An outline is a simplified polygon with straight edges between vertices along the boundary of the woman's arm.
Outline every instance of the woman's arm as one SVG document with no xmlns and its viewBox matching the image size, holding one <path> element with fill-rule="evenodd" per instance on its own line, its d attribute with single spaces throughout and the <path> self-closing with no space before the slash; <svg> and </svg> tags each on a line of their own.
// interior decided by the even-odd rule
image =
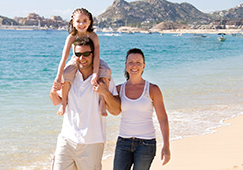
<svg viewBox="0 0 243 170">
<path fill-rule="evenodd" d="M 161 165 L 164 165 L 169 162 L 170 158 L 169 138 L 169 126 L 167 114 L 164 106 L 163 97 L 161 92 L 158 86 L 156 85 L 151 84 L 150 87 L 150 96 L 153 101 L 153 103 L 156 113 L 160 125 L 161 133 L 162 131 L 163 141 L 164 145 L 161 152 L 161 160 L 163 160 L 163 164 Z"/>
<path fill-rule="evenodd" d="M 115 115 L 115 116 L 120 114 L 121 110 L 121 104 L 119 96 L 113 96 L 109 90 L 108 91 L 108 87 L 104 84 L 105 83 L 99 82 L 99 84 L 93 88 L 93 89 L 101 95 L 104 96 L 105 104 L 106 102 L 106 107 L 110 114 Z"/>
</svg>

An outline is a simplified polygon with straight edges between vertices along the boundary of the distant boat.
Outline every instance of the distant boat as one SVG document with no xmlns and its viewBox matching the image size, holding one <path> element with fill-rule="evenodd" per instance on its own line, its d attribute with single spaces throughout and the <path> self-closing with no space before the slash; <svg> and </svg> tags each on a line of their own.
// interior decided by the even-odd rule
<svg viewBox="0 0 243 170">
<path fill-rule="evenodd" d="M 104 36 L 121 36 L 121 34 L 115 33 L 103 33 L 105 34 L 100 34 L 101 37 L 101 35 Z"/>
<path fill-rule="evenodd" d="M 110 27 L 108 28 L 104 28 L 103 27 L 102 32 L 114 32 L 114 30 Z"/>
<path fill-rule="evenodd" d="M 221 41 L 225 41 L 227 39 L 223 37 L 218 37 L 218 40 Z"/>
<path fill-rule="evenodd" d="M 64 27 L 58 27 L 58 31 L 66 31 L 68 30 Z"/>
<path fill-rule="evenodd" d="M 195 32 L 194 37 L 198 38 L 202 38 L 200 37 L 204 38 L 208 37 L 208 36 L 201 34 L 196 34 Z"/>
<path fill-rule="evenodd" d="M 233 33 L 232 36 L 241 37 L 243 37 L 243 33 Z"/>
<path fill-rule="evenodd" d="M 227 39 L 223 36 L 227 34 L 223 33 L 218 33 L 220 34 L 217 34 L 221 36 L 217 38 L 219 39 L 217 40 L 221 41 L 225 41 Z"/>
<path fill-rule="evenodd" d="M 151 34 L 153 33 L 149 31 L 145 31 L 144 30 L 140 31 L 140 33 L 147 34 Z"/>
</svg>

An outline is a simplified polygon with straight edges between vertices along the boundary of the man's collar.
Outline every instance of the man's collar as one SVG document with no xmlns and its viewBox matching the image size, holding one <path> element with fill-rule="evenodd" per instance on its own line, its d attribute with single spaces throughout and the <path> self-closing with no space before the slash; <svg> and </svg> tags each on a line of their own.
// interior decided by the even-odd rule
<svg viewBox="0 0 243 170">
<path fill-rule="evenodd" d="M 77 73 L 81 76 L 84 81 L 88 80 L 92 78 L 92 73 L 89 75 L 84 79 L 83 73 L 79 70 L 77 70 Z"/>
</svg>

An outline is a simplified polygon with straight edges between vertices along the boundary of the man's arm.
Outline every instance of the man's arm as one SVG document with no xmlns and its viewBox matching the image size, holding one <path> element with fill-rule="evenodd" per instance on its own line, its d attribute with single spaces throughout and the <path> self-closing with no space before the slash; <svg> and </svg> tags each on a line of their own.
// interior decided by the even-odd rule
<svg viewBox="0 0 243 170">
<path fill-rule="evenodd" d="M 93 88 L 93 89 L 101 95 L 104 96 L 105 104 L 106 102 L 106 107 L 110 114 L 115 115 L 115 116 L 120 114 L 121 110 L 121 104 L 119 96 L 113 96 L 104 83 L 100 82 L 99 83 L 99 84 Z"/>
<path fill-rule="evenodd" d="M 116 116 L 120 114 L 121 110 L 121 107 L 120 100 L 119 96 L 113 96 L 109 91 L 109 94 L 105 96 L 104 97 L 106 103 L 106 107 L 109 112 L 110 114 L 111 112 L 111 114 Z"/>
</svg>

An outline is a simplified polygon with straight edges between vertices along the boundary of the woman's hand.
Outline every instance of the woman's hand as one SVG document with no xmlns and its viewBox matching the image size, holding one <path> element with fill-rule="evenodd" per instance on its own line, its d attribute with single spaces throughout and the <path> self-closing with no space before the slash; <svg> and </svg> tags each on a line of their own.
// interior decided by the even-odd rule
<svg viewBox="0 0 243 170">
<path fill-rule="evenodd" d="M 161 154 L 161 160 L 163 161 L 162 165 L 164 165 L 168 163 L 170 159 L 170 151 L 169 147 L 165 147 L 165 145 L 162 149 Z"/>
</svg>

